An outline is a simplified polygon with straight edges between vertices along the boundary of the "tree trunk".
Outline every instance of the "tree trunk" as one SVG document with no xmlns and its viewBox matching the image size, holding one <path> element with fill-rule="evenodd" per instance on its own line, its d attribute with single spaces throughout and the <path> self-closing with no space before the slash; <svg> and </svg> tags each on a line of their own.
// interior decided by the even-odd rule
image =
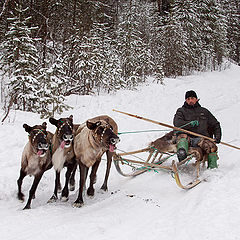
<svg viewBox="0 0 240 240">
<path fill-rule="evenodd" d="M 47 43 L 48 27 L 48 21 L 49 17 L 48 10 L 48 0 L 44 0 L 42 7 L 42 13 L 44 17 L 43 22 L 43 33 L 42 37 L 43 49 L 43 55 L 42 59 L 43 67 L 46 67 L 46 63 L 47 49 Z"/>
</svg>

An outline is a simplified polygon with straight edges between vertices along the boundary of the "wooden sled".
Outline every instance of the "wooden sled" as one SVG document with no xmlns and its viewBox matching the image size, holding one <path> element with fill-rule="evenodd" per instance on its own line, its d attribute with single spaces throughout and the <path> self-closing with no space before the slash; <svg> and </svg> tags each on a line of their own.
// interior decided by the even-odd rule
<svg viewBox="0 0 240 240">
<path fill-rule="evenodd" d="M 200 167 L 201 161 L 196 161 L 195 165 L 196 176 L 194 180 L 184 185 L 180 179 L 179 172 L 178 168 L 186 163 L 191 160 L 193 156 L 189 155 L 187 158 L 180 162 L 177 163 L 173 160 L 169 165 L 169 160 L 174 157 L 175 154 L 173 154 L 166 152 L 162 152 L 149 146 L 149 147 L 134 151 L 121 153 L 117 153 L 113 156 L 114 164 L 118 173 L 125 177 L 133 177 L 141 174 L 147 171 L 153 170 L 157 172 L 160 171 L 164 171 L 171 172 L 178 186 L 183 189 L 190 189 L 194 187 L 199 184 L 202 180 L 199 179 Z M 131 159 L 136 155 L 144 152 L 148 159 L 145 161 L 141 158 L 138 160 Z M 125 157 L 128 156 L 128 158 Z"/>
</svg>

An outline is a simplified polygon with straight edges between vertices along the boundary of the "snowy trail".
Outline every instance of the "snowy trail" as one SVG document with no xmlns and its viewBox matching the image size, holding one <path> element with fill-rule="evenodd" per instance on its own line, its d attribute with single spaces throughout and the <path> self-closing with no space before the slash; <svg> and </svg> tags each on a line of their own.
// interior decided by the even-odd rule
<svg viewBox="0 0 240 240">
<path fill-rule="evenodd" d="M 219 144 L 219 169 L 211 171 L 207 170 L 202 173 L 208 180 L 188 191 L 178 188 L 170 173 L 164 172 L 148 172 L 133 178 L 126 178 L 117 173 L 113 164 L 109 181 L 109 191 L 103 194 L 98 191 L 103 181 L 106 165 L 105 158 L 101 163 L 98 174 L 95 197 L 91 199 L 85 196 L 85 206 L 79 209 L 73 208 L 72 204 L 76 198 L 77 191 L 71 193 L 69 201 L 65 203 L 59 201 L 52 204 L 46 203 L 52 194 L 54 185 L 54 173 L 53 168 L 45 173 L 36 193 L 36 198 L 32 202 L 32 209 L 23 211 L 24 203 L 20 203 L 16 198 L 17 190 L 16 182 L 20 168 L 20 159 L 23 148 L 27 141 L 27 135 L 22 126 L 24 122 L 31 125 L 43 122 L 38 115 L 16 111 L 11 113 L 6 123 L 0 126 L 0 210 L 1 222 L 0 227 L 1 239 L 8 240 L 53 239 L 96 239 L 100 240 L 111 239 L 137 239 L 193 240 L 212 239 L 236 240 L 240 239 L 240 206 L 239 202 L 240 198 L 240 151 Z M 75 108 L 62 116 L 73 114 L 75 123 L 79 123 L 98 115 L 107 114 L 114 118 L 119 126 L 119 132 L 155 129 L 165 129 L 151 123 L 129 117 L 112 111 L 112 109 L 117 109 L 172 125 L 172 119 L 176 109 L 183 104 L 185 91 L 192 89 L 196 91 L 200 99 L 200 104 L 210 110 L 220 122 L 223 130 L 223 141 L 240 147 L 240 124 L 239 120 L 240 106 L 240 67 L 234 65 L 224 71 L 207 73 L 175 79 L 166 79 L 164 86 L 153 83 L 140 87 L 135 91 L 121 91 L 114 95 L 86 96 L 71 96 L 67 102 Z M 146 147 L 148 143 L 163 135 L 166 132 L 153 132 L 151 133 L 129 134 L 120 135 L 121 141 L 117 148 L 127 151 L 134 150 Z M 25 177 L 23 184 L 23 191 L 26 198 L 33 178 Z M 48 123 L 48 129 L 54 133 L 55 127 Z M 65 178 L 62 173 L 62 183 Z M 77 182 L 79 177 L 77 172 Z"/>
</svg>

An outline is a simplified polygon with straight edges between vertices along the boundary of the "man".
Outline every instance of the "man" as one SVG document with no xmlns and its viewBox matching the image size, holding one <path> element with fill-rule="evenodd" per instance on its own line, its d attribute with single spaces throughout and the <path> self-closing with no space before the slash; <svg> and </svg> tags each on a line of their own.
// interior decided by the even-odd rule
<svg viewBox="0 0 240 240">
<path fill-rule="evenodd" d="M 188 147 L 199 147 L 202 149 L 203 153 L 208 154 L 208 168 L 217 168 L 217 158 L 218 160 L 217 151 L 217 147 L 215 143 L 220 143 L 221 139 L 221 129 L 220 124 L 210 111 L 203 107 L 199 104 L 199 100 L 195 91 L 191 90 L 186 92 L 184 105 L 178 109 L 174 117 L 174 126 L 196 133 L 212 138 L 214 135 L 215 142 L 209 140 L 204 138 L 197 137 L 193 135 L 186 134 L 182 132 L 178 133 L 177 148 L 178 149 L 177 154 L 179 161 L 181 161 L 187 157 Z"/>
</svg>

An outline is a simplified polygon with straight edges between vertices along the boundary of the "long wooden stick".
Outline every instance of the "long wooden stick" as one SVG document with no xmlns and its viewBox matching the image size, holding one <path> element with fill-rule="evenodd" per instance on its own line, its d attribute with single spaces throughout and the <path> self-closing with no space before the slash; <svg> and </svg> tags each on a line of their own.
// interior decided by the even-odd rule
<svg viewBox="0 0 240 240">
<path fill-rule="evenodd" d="M 163 123 L 153 120 L 136 115 L 135 115 L 128 113 L 113 109 L 113 111 L 127 115 L 133 117 L 150 122 L 166 127 L 189 134 L 200 137 L 210 140 L 214 142 L 216 141 L 212 138 L 190 131 L 180 128 Z M 234 148 L 240 150 L 240 147 L 235 146 L 221 141 L 220 144 L 226 145 L 226 146 Z"/>
</svg>

